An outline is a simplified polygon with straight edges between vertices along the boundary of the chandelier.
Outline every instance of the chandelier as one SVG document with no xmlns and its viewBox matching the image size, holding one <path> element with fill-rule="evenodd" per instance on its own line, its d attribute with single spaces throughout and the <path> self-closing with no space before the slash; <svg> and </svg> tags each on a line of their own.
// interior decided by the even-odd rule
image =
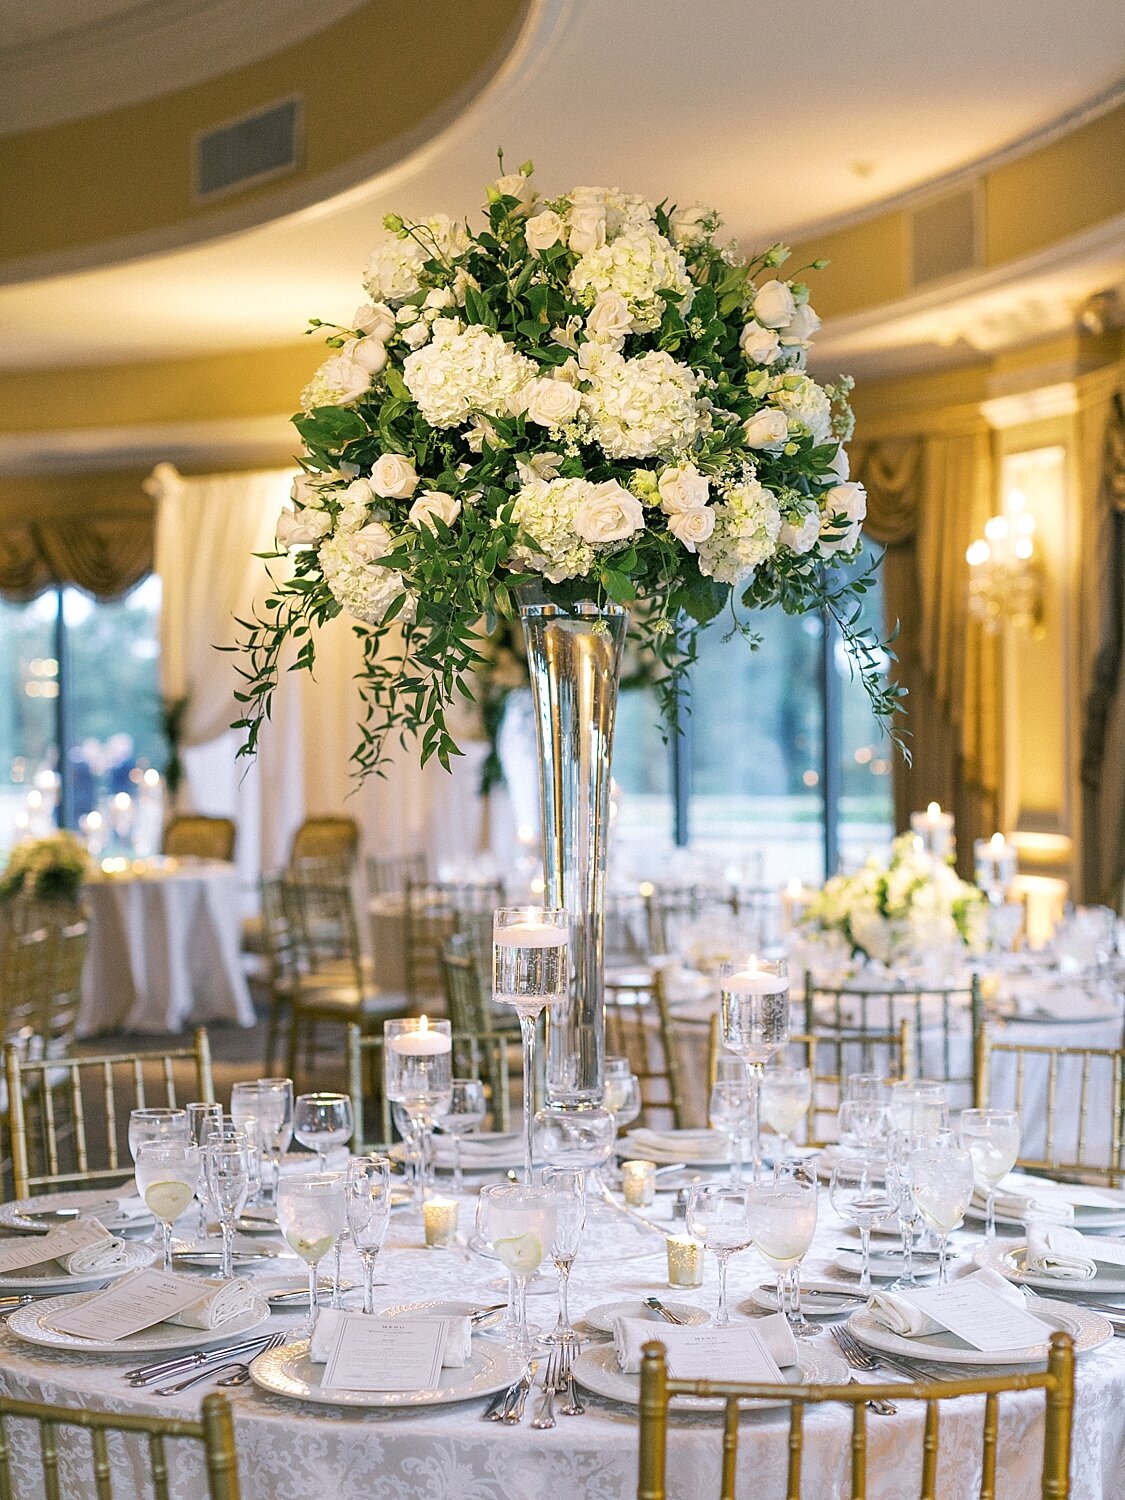
<svg viewBox="0 0 1125 1500">
<path fill-rule="evenodd" d="M 970 617 L 977 620 L 990 632 L 998 632 L 1004 624 L 1035 629 L 1041 622 L 1042 582 L 1035 542 L 1036 518 L 1027 510 L 1025 497 L 1021 490 L 1013 489 L 1006 496 L 1002 513 L 991 517 L 985 524 L 983 537 L 973 541 L 965 553 L 969 567 L 968 608 Z"/>
</svg>

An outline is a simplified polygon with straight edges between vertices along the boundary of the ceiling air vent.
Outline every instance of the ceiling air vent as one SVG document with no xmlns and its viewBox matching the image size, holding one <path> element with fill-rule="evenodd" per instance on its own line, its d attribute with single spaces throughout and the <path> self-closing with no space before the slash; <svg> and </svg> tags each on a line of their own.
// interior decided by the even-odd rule
<svg viewBox="0 0 1125 1500">
<path fill-rule="evenodd" d="M 289 98 L 196 136 L 194 156 L 194 185 L 196 198 L 202 200 L 241 189 L 290 172 L 297 167 L 300 153 L 301 105 L 300 98 Z"/>
<path fill-rule="evenodd" d="M 912 285 L 919 286 L 938 281 L 972 270 L 980 265 L 982 257 L 982 231 L 981 196 L 978 185 L 974 184 L 928 202 L 910 213 L 911 250 L 910 271 Z"/>
</svg>

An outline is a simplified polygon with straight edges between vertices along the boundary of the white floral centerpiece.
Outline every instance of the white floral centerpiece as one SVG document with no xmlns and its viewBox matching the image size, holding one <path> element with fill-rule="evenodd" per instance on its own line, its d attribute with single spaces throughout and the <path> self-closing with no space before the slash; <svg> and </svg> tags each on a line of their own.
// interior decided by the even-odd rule
<svg viewBox="0 0 1125 1500">
<path fill-rule="evenodd" d="M 75 901 L 89 872 L 89 857 L 85 847 L 72 833 L 60 831 L 37 839 L 26 839 L 12 849 L 0 879 L 0 900 L 12 900 L 18 897 L 41 901 Z"/>
<path fill-rule="evenodd" d="M 530 163 L 489 187 L 486 223 L 476 230 L 440 215 L 415 224 L 391 214 L 363 278 L 368 296 L 346 327 L 314 322 L 332 351 L 306 387 L 295 424 L 303 440 L 302 470 L 277 529 L 277 556 L 290 558 L 260 616 L 244 623 L 244 753 L 252 753 L 275 686 L 283 641 L 296 639 L 298 667 L 313 668 L 316 628 L 343 611 L 364 645 L 362 735 L 354 757 L 361 775 L 380 767 L 388 732 L 419 734 L 423 761 L 457 754 L 445 711 L 459 695 L 472 696 L 471 675 L 480 663 L 481 625 L 513 614 L 513 587 L 533 581 L 557 604 L 583 598 L 629 604 L 631 636 L 655 659 L 663 707 L 674 722 L 677 679 L 693 658 L 697 631 L 730 606 L 732 627 L 755 639 L 734 607 L 827 611 L 838 620 L 878 714 L 891 715 L 897 694 L 882 681 L 879 643 L 856 623 L 872 570 L 855 565 L 867 503 L 841 445 L 851 434 L 847 378 L 824 387 L 806 373 L 808 349 L 819 324 L 804 281 L 769 275 L 789 257 L 782 245 L 748 259 L 708 208 L 681 209 L 613 189 L 582 187 L 550 200 L 537 197 Z"/>
<path fill-rule="evenodd" d="M 889 863 L 872 856 L 856 874 L 832 876 L 809 904 L 802 923 L 807 932 L 841 932 L 855 953 L 885 964 L 958 943 L 975 952 L 983 948 L 987 935 L 987 899 L 978 888 L 960 879 L 951 864 L 925 853 L 914 835 L 906 833 L 893 840 Z"/>
</svg>

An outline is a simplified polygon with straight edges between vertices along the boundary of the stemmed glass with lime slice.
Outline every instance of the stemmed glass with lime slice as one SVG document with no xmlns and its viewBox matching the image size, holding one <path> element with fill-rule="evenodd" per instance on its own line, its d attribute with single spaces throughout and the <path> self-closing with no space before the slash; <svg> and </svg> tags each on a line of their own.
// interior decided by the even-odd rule
<svg viewBox="0 0 1125 1500">
<path fill-rule="evenodd" d="M 200 1164 L 199 1147 L 184 1141 L 147 1140 L 138 1144 L 136 1152 L 135 1175 L 138 1192 L 147 1207 L 160 1224 L 163 1253 L 163 1270 L 172 1271 L 172 1225 L 191 1205 L 199 1182 Z"/>
<path fill-rule="evenodd" d="M 526 1314 L 526 1284 L 551 1249 L 556 1235 L 557 1202 L 555 1189 L 536 1185 L 504 1183 L 483 1187 L 478 1200 L 477 1217 L 479 1232 L 515 1280 L 516 1296 L 514 1309 L 510 1294 L 507 1325 L 511 1330 L 509 1346 L 526 1356 L 535 1349 L 537 1341 L 528 1328 Z"/>
</svg>

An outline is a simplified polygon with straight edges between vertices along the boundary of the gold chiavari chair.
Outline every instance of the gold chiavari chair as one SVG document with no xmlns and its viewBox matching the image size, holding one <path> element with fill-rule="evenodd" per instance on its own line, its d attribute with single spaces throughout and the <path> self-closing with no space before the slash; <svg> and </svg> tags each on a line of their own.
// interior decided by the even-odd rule
<svg viewBox="0 0 1125 1500">
<path fill-rule="evenodd" d="M 685 926 L 709 915 L 731 920 L 736 913 L 737 901 L 733 891 L 721 891 L 708 887 L 690 885 L 686 886 L 659 886 L 646 890 L 645 903 L 648 922 L 649 953 L 659 955 L 676 952 L 680 936 Z"/>
<path fill-rule="evenodd" d="M 162 853 L 171 857 L 208 859 L 228 862 L 233 860 L 237 835 L 237 825 L 229 818 L 198 815 L 179 815 L 171 819 L 165 830 L 162 845 Z"/>
<path fill-rule="evenodd" d="M 423 851 L 396 856 L 369 856 L 366 863 L 367 885 L 369 897 L 394 896 L 403 895 L 408 884 L 424 884 L 428 877 L 427 859 Z"/>
<path fill-rule="evenodd" d="M 724 1401 L 720 1500 L 735 1500 L 741 1402 L 765 1399 L 790 1406 L 787 1448 L 786 1500 L 802 1500 L 801 1479 L 805 1407 L 833 1403 L 851 1409 L 851 1500 L 864 1500 L 868 1492 L 867 1401 L 925 1402 L 925 1415 L 918 1500 L 951 1500 L 938 1486 L 941 1403 L 984 1395 L 979 1500 L 995 1500 L 1000 1419 L 999 1400 L 1001 1393 L 1044 1390 L 1046 1411 L 1041 1500 L 1066 1500 L 1070 1493 L 1070 1456 L 1074 1392 L 1074 1355 L 1072 1339 L 1064 1333 L 1053 1333 L 1046 1370 L 948 1381 L 783 1388 L 780 1394 L 776 1385 L 703 1380 L 676 1380 L 668 1375 L 664 1345 L 655 1341 L 645 1344 L 642 1358 L 637 1500 L 669 1500 L 666 1485 L 668 1416 L 671 1400 L 678 1396 L 705 1397 Z M 900 1474 L 903 1457 L 897 1446 L 892 1457 Z M 907 1490 L 895 1488 L 899 1500 L 907 1500 Z"/>
<path fill-rule="evenodd" d="M 190 1065 L 194 1076 L 185 1097 L 210 1102 L 214 1097 L 209 1040 L 205 1028 L 195 1031 L 193 1047 L 167 1051 L 24 1059 L 19 1046 L 9 1043 L 5 1046 L 5 1068 L 8 1094 L 7 1115 L 15 1196 L 19 1198 L 60 1187 L 103 1183 L 131 1175 L 133 1168 L 127 1150 L 122 1150 L 131 1108 L 178 1105 L 175 1075 L 176 1064 Z"/>
<path fill-rule="evenodd" d="M 38 1034 L 48 1007 L 52 956 L 51 935 L 45 925 L 21 929 L 6 926 L 0 937 L 0 1032 L 5 1040 L 28 1039 Z"/>
<path fill-rule="evenodd" d="M 496 1045 L 488 1044 L 482 1057 L 479 1047 L 455 1046 L 453 1064 L 455 1077 L 481 1077 L 486 1085 L 486 1094 L 498 1101 L 496 1129 L 507 1129 L 508 1074 L 510 1066 L 509 1049 L 519 1050 L 518 1018 L 511 1014 L 516 1026 L 497 1017 L 482 971 L 482 961 L 471 933 L 453 933 L 442 947 L 441 956 L 443 983 L 448 1015 L 454 1034 L 463 1037 L 496 1037 Z"/>
<path fill-rule="evenodd" d="M 137 1494 L 134 1463 L 122 1474 L 120 1488 L 114 1486 L 114 1457 L 110 1449 L 110 1434 L 147 1439 L 146 1467 L 154 1500 L 170 1500 L 170 1444 L 185 1440 L 203 1445 L 209 1500 L 240 1500 L 238 1464 L 229 1398 L 219 1392 L 205 1396 L 199 1420 L 148 1415 L 131 1415 L 72 1408 L 0 1396 L 0 1497 L 5 1500 L 27 1493 L 14 1473 L 13 1457 L 18 1441 L 9 1423 L 32 1423 L 37 1426 L 43 1500 L 61 1500 L 73 1493 L 76 1480 L 85 1489 L 91 1481 L 98 1500 L 133 1500 Z M 86 1430 L 91 1437 L 86 1451 L 81 1439 L 64 1433 L 66 1429 Z"/>
<path fill-rule="evenodd" d="M 1125 1048 L 1099 1048 L 1044 1045 L 997 1040 L 987 1022 L 977 1037 L 975 1107 L 1013 1108 L 1020 1117 L 1024 1143 L 1041 1135 L 1045 1150 L 1039 1155 L 1023 1151 L 1015 1164 L 1023 1170 L 1067 1177 L 1092 1178 L 1117 1188 L 1125 1179 L 1121 1158 L 1125 1140 Z M 1109 1104 L 1109 1139 L 1104 1161 L 1092 1160 L 1089 1126 L 1093 1101 L 1098 1122 L 1105 1120 L 1104 1106 L 1090 1096 L 1097 1090 Z M 1007 1058 L 1015 1070 L 1011 1089 L 1005 1089 L 1003 1098 L 995 1098 L 993 1062 Z M 1041 1113 L 1028 1107 L 1029 1075 L 1037 1074 L 1045 1086 L 1045 1105 Z M 1060 1111 L 1064 1110 L 1074 1129 L 1065 1131 L 1073 1149 L 1060 1149 Z"/>
<path fill-rule="evenodd" d="M 289 860 L 291 868 L 306 860 L 323 860 L 349 873 L 354 869 L 358 853 L 360 836 L 358 823 L 352 817 L 320 815 L 306 818 L 293 834 Z"/>
<path fill-rule="evenodd" d="M 607 977 L 605 989 L 607 1054 L 628 1057 L 641 1087 L 642 1123 L 649 1125 L 656 1110 L 671 1114 L 673 1128 L 680 1129 L 683 1123 L 683 1100 L 680 1063 L 675 1034 L 675 1024 L 669 1008 L 663 972 L 659 970 L 653 972 L 647 989 L 616 985 Z"/>
<path fill-rule="evenodd" d="M 474 924 L 477 918 L 491 920 L 492 910 L 503 905 L 503 887 L 500 880 L 477 884 L 449 883 L 407 883 L 405 891 L 405 942 L 406 988 L 412 1006 L 417 1010 L 442 998 L 441 947 L 452 934 Z"/>
</svg>

